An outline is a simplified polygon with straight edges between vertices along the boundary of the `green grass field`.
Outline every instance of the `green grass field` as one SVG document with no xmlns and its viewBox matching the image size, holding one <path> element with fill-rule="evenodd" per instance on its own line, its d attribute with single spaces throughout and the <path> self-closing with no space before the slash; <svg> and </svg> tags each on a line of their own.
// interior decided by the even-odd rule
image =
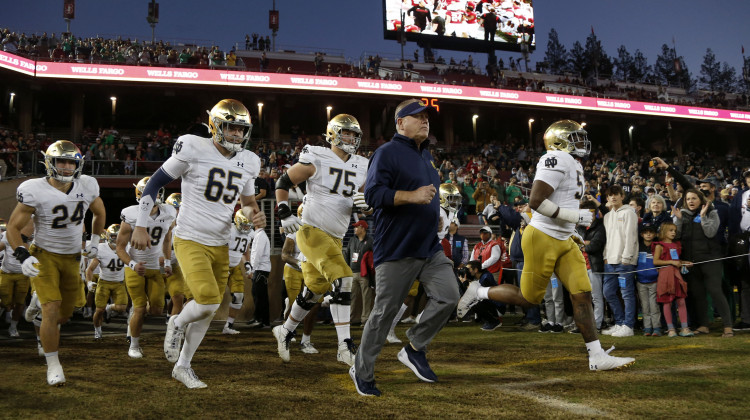
<svg viewBox="0 0 750 420">
<path fill-rule="evenodd" d="M 284 363 L 278 358 L 272 331 L 241 328 L 241 336 L 220 335 L 221 324 L 215 322 L 193 360 L 193 368 L 209 388 L 190 391 L 170 377 L 172 366 L 162 356 L 163 325 L 153 320 L 141 340 L 145 359 L 129 360 L 121 322 L 105 325 L 105 339 L 94 343 L 88 322 L 80 320 L 63 328 L 67 331 L 60 352 L 68 383 L 63 388 L 48 387 L 45 381 L 46 366 L 28 329 L 23 340 L 0 340 L 0 417 L 7 418 L 264 418 L 683 418 L 742 419 L 749 413 L 745 401 L 750 392 L 750 333 L 738 333 L 733 339 L 720 338 L 720 324 L 713 325 L 713 333 L 692 338 L 602 337 L 604 349 L 616 345 L 615 355 L 636 357 L 636 364 L 619 372 L 589 372 L 581 336 L 567 333 L 549 334 L 516 332 L 513 318 L 506 318 L 506 325 L 492 332 L 483 332 L 476 323 L 449 323 L 429 347 L 428 357 L 440 380 L 433 384 L 422 383 L 395 358 L 400 346 L 386 344 L 376 367 L 376 381 L 384 396 L 377 398 L 358 396 L 343 364 L 336 362 L 336 334 L 332 326 L 317 326 L 312 339 L 321 354 L 303 355 L 294 344 L 291 363 Z M 353 335 L 357 343 L 363 329 L 353 327 Z M 404 340 L 406 327 L 399 326 L 397 333 Z"/>
</svg>

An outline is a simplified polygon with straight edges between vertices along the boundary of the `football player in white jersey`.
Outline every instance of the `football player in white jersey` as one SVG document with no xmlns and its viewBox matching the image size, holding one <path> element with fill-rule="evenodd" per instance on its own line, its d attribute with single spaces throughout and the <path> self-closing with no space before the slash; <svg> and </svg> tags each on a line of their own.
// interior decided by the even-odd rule
<svg viewBox="0 0 750 420">
<path fill-rule="evenodd" d="M 83 251 L 90 259 L 96 256 L 106 217 L 105 207 L 99 195 L 99 186 L 94 178 L 81 174 L 84 159 L 77 147 L 69 141 L 59 140 L 50 145 L 44 154 L 47 177 L 24 181 L 17 189 L 17 204 L 8 223 L 6 234 L 14 256 L 22 265 L 22 272 L 31 278 L 42 308 L 40 335 L 47 363 L 47 384 L 52 385 L 61 385 L 65 383 L 64 373 L 58 357 L 60 331 L 58 326 L 70 319 L 81 288 L 79 266 L 84 217 L 88 208 L 93 212 L 92 238 Z M 33 217 L 35 230 L 33 243 L 28 251 L 24 246 L 21 231 Z"/>
<path fill-rule="evenodd" d="M 0 261 L 0 303 L 8 312 L 12 311 L 10 325 L 8 331 L 8 336 L 12 338 L 16 338 L 20 337 L 17 327 L 19 321 L 25 305 L 26 299 L 30 286 L 30 278 L 23 273 L 20 262 L 16 259 L 12 257 L 13 251 L 7 240 L 7 235 L 3 233 L 0 242 L 0 255 L 3 257 Z M 33 225 L 29 224 L 22 233 L 22 237 L 24 244 L 30 243 L 33 230 Z"/>
<path fill-rule="evenodd" d="M 100 248 L 97 256 L 91 260 L 86 271 L 86 282 L 92 281 L 94 272 L 97 267 L 101 268 L 96 288 L 95 301 L 96 308 L 93 318 L 95 340 L 102 339 L 102 321 L 107 313 L 107 321 L 110 313 L 125 311 L 128 301 L 128 294 L 124 283 L 125 275 L 123 269 L 125 265 L 116 252 L 116 242 L 120 228 L 120 224 L 111 224 L 103 235 L 106 244 Z M 113 303 L 108 304 L 111 296 Z"/>
<path fill-rule="evenodd" d="M 195 299 L 187 303 L 180 314 L 170 317 L 164 343 L 165 355 L 168 361 L 175 363 L 171 376 L 189 388 L 206 388 L 206 384 L 199 379 L 191 367 L 191 361 L 207 330 L 223 298 L 229 269 L 228 244 L 235 203 L 240 200 L 243 212 L 256 228 L 265 228 L 266 221 L 255 200 L 254 181 L 259 174 L 261 162 L 258 156 L 245 149 L 252 127 L 248 110 L 240 101 L 226 99 L 217 103 L 209 112 L 209 128 L 212 138 L 205 138 L 194 135 L 180 135 L 174 146 L 172 156 L 151 176 L 140 201 L 140 211 L 130 244 L 139 251 L 150 247 L 150 237 L 146 228 L 150 211 L 161 188 L 178 177 L 182 178 L 181 187 L 182 201 L 175 229 L 174 248 L 186 285 Z"/>
<path fill-rule="evenodd" d="M 223 328 L 223 334 L 234 335 L 241 333 L 233 328 L 234 321 L 242 307 L 244 299 L 245 281 L 249 273 L 249 267 L 251 234 L 253 227 L 240 208 L 235 214 L 234 219 L 234 228 L 231 229 L 231 236 L 229 242 L 229 270 L 228 285 L 230 293 L 230 299 L 228 317 Z"/>
<path fill-rule="evenodd" d="M 530 206 L 533 210 L 531 222 L 524 232 L 521 243 L 525 261 L 519 287 L 506 284 L 491 287 L 480 287 L 478 282 L 472 282 L 459 302 L 457 311 L 459 317 L 464 316 L 468 309 L 480 300 L 485 299 L 528 307 L 540 304 L 553 273 L 570 293 L 576 325 L 581 332 L 588 352 L 590 370 L 595 371 L 616 369 L 631 365 L 636 360 L 626 357 L 614 357 L 602 349 L 595 325 L 590 284 L 585 261 L 579 247 L 583 242 L 574 229 L 576 225 L 589 226 L 594 219 L 589 209 L 579 209 L 579 204 L 584 192 L 584 181 L 582 165 L 578 159 L 588 156 L 591 147 L 586 132 L 579 123 L 569 120 L 562 120 L 552 124 L 545 132 L 544 139 L 547 153 L 540 157 L 530 197 Z"/>
<path fill-rule="evenodd" d="M 139 205 L 130 206 L 122 210 L 120 228 L 117 238 L 117 253 L 119 257 L 126 266 L 124 270 L 125 284 L 132 301 L 132 314 L 129 321 L 130 341 L 128 352 L 129 357 L 139 359 L 144 356 L 139 341 L 148 304 L 148 313 L 153 316 L 160 316 L 163 311 L 165 288 L 164 280 L 160 267 L 160 259 L 171 252 L 172 232 L 173 223 L 177 215 L 176 210 L 172 206 L 163 204 L 164 196 L 164 188 L 158 191 L 155 204 L 151 209 L 144 223 L 146 231 L 149 236 L 149 246 L 143 251 L 129 245 L 133 231 L 139 216 Z M 150 177 L 144 177 L 135 186 L 136 199 L 140 200 Z"/>
<path fill-rule="evenodd" d="M 186 288 L 182 274 L 174 249 L 173 242 L 172 245 L 170 255 L 164 255 L 164 267 L 165 287 L 170 299 L 171 305 L 170 315 L 178 315 L 182 310 L 186 296 Z M 172 206 L 178 214 L 182 199 L 181 193 L 173 193 L 165 199 L 165 203 Z M 172 231 L 172 242 L 174 237 L 174 228 Z"/>
<path fill-rule="evenodd" d="M 282 228 L 285 233 L 293 233 L 300 229 L 296 237 L 297 245 L 307 260 L 302 265 L 305 286 L 294 302 L 290 313 L 284 324 L 273 329 L 280 357 L 285 361 L 289 361 L 289 344 L 299 323 L 303 320 L 313 306 L 333 287 L 334 296 L 330 306 L 339 341 L 337 359 L 351 366 L 354 362 L 356 348 L 350 336 L 350 308 L 353 274 L 342 253 L 342 239 L 348 228 L 353 204 L 370 215 L 373 211 L 365 202 L 363 193 L 369 161 L 365 157 L 355 155 L 361 140 L 362 132 L 356 118 L 347 114 L 340 114 L 331 119 L 327 126 L 326 139 L 330 144 L 330 148 L 305 145 L 298 161 L 276 183 L 276 195 L 279 217 L 282 221 Z M 287 202 L 289 187 L 307 181 L 307 194 L 301 221 L 292 214 Z"/>
<path fill-rule="evenodd" d="M 450 183 L 442 183 L 439 188 L 440 200 L 440 220 L 438 236 L 439 240 L 442 240 L 448 232 L 451 221 L 455 219 L 462 200 L 458 187 L 454 184 Z"/>
</svg>

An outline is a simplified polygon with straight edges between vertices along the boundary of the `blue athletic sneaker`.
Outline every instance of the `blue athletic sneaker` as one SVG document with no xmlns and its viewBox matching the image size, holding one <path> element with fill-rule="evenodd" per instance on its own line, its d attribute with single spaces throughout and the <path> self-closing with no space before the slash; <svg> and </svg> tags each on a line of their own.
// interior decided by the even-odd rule
<svg viewBox="0 0 750 420">
<path fill-rule="evenodd" d="M 349 370 L 349 374 L 353 381 L 356 389 L 359 394 L 363 396 L 374 396 L 378 397 L 382 394 L 377 388 L 374 381 L 367 382 L 359 379 L 356 375 L 356 371 L 353 365 Z"/>
<path fill-rule="evenodd" d="M 406 344 L 398 354 L 398 360 L 411 369 L 420 380 L 431 383 L 437 381 L 437 377 L 430 367 L 424 351 L 418 351 L 413 349 L 410 344 Z"/>
</svg>

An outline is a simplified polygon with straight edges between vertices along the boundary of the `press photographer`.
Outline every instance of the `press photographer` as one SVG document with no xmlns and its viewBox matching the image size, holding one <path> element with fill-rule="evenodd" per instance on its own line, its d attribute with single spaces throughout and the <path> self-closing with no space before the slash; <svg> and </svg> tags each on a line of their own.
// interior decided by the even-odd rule
<svg viewBox="0 0 750 420">
<path fill-rule="evenodd" d="M 487 270 L 482 268 L 482 264 L 476 260 L 472 260 L 467 263 L 465 267 L 459 269 L 458 272 L 459 279 L 462 283 L 463 290 L 473 281 L 478 281 L 481 286 L 486 287 L 496 286 L 497 282 L 491 273 Z M 502 319 L 499 315 L 498 309 L 501 304 L 488 300 L 482 300 L 471 309 L 483 323 L 481 329 L 485 331 L 491 331 L 502 326 Z"/>
</svg>

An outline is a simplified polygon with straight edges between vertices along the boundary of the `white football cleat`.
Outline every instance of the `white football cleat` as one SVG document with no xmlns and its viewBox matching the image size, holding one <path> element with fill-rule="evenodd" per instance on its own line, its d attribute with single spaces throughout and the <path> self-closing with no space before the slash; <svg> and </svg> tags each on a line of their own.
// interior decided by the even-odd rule
<svg viewBox="0 0 750 420">
<path fill-rule="evenodd" d="M 300 349 L 303 353 L 310 354 L 318 354 L 319 352 L 313 345 L 310 341 L 303 343 L 300 344 Z"/>
<path fill-rule="evenodd" d="M 177 327 L 175 321 L 178 315 L 172 315 L 169 319 L 165 336 L 163 348 L 164 348 L 164 353 L 167 360 L 172 363 L 176 363 L 178 361 L 185 330 Z"/>
<path fill-rule="evenodd" d="M 143 353 L 141 347 L 136 347 L 138 348 L 129 348 L 128 352 L 128 356 L 131 358 L 135 359 L 139 359 L 143 358 Z"/>
<path fill-rule="evenodd" d="M 396 336 L 395 332 L 391 331 L 387 336 L 386 339 L 387 343 L 391 344 L 396 343 L 401 343 L 402 341 Z"/>
<path fill-rule="evenodd" d="M 48 366 L 47 375 L 47 381 L 48 385 L 55 386 L 61 386 L 65 384 L 66 380 L 64 375 L 62 366 L 58 364 L 55 366 Z"/>
<path fill-rule="evenodd" d="M 10 328 L 9 326 L 8 333 L 9 337 L 14 338 L 19 338 L 20 336 L 20 335 L 16 327 L 11 326 Z"/>
<path fill-rule="evenodd" d="M 273 334 L 277 341 L 277 350 L 280 357 L 284 362 L 289 362 L 290 358 L 289 344 L 294 335 L 294 332 L 291 332 L 285 329 L 283 325 L 279 325 L 272 329 Z"/>
<path fill-rule="evenodd" d="M 228 335 L 235 335 L 240 334 L 240 332 L 234 329 L 224 326 L 222 333 Z"/>
<path fill-rule="evenodd" d="M 591 371 L 601 371 L 619 369 L 633 365 L 635 363 L 635 359 L 630 357 L 614 357 L 609 354 L 614 348 L 614 346 L 604 352 L 600 352 L 599 354 L 589 357 L 589 366 Z"/>
<path fill-rule="evenodd" d="M 477 291 L 480 286 L 478 279 L 470 282 L 468 287 L 464 294 L 459 301 L 457 307 L 457 316 L 459 319 L 464 317 L 473 306 L 477 304 L 480 300 L 477 295 Z"/>
<path fill-rule="evenodd" d="M 207 388 L 207 385 L 199 379 L 192 369 L 192 368 L 175 365 L 172 373 L 172 377 L 185 385 L 188 389 L 194 389 Z"/>
<path fill-rule="evenodd" d="M 353 340 L 350 338 L 339 343 L 338 347 L 337 358 L 338 361 L 346 364 L 349 366 L 353 366 L 354 364 L 356 353 L 356 347 L 354 344 Z"/>
<path fill-rule="evenodd" d="M 102 334 L 99 332 L 95 330 L 94 337 L 95 340 L 99 340 L 102 339 Z"/>
</svg>

